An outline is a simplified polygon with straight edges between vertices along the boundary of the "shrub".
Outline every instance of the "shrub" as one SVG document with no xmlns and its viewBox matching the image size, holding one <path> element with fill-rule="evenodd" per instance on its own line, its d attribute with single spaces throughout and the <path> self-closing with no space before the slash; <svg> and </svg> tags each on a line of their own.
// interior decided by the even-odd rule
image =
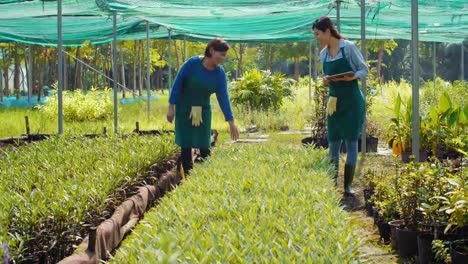
<svg viewBox="0 0 468 264">
<path fill-rule="evenodd" d="M 103 120 L 110 118 L 113 114 L 113 110 L 112 89 L 108 88 L 101 90 L 97 90 L 96 88 L 92 88 L 89 92 L 84 93 L 80 90 L 72 91 L 63 91 L 63 116 L 66 121 L 80 121 Z M 38 109 L 52 118 L 56 118 L 58 114 L 58 96 L 55 92 L 53 97 L 48 97 L 44 105 L 37 106 Z"/>
</svg>

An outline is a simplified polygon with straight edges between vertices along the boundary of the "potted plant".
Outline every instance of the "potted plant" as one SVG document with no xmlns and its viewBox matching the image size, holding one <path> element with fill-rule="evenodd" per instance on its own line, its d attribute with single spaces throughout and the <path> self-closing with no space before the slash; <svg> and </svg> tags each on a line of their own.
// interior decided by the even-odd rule
<svg viewBox="0 0 468 264">
<path fill-rule="evenodd" d="M 421 192 L 420 188 L 424 183 L 424 174 L 420 167 L 421 165 L 411 162 L 405 166 L 399 174 L 398 181 L 397 202 L 401 217 L 404 221 L 404 225 L 397 228 L 396 234 L 399 245 L 398 252 L 399 256 L 406 257 L 418 254 L 417 240 L 417 236 L 421 230 L 419 224 L 423 218 L 422 212 L 418 210 L 418 206 L 421 202 Z"/>
<path fill-rule="evenodd" d="M 448 224 L 445 230 L 446 233 L 454 227 L 455 227 L 463 238 L 464 239 L 453 241 L 450 245 L 450 251 L 453 264 L 454 263 L 467 263 L 468 261 L 468 220 L 468 195 L 467 191 L 468 187 L 468 179 L 466 171 L 461 170 L 460 172 L 447 179 L 447 180 L 450 185 L 451 190 L 443 196 L 437 198 L 441 200 L 444 206 L 440 209 L 449 215 Z"/>
<path fill-rule="evenodd" d="M 459 157 L 457 149 L 463 149 L 468 143 L 468 138 L 465 133 L 468 122 L 468 106 L 461 106 L 457 104 L 452 104 L 452 100 L 447 92 L 443 92 L 441 96 L 437 107 L 430 105 L 429 114 L 424 122 L 428 132 L 428 142 L 429 140 L 432 154 L 440 159 L 446 158 L 449 154 L 453 158 Z"/>
<path fill-rule="evenodd" d="M 402 161 L 406 163 L 412 160 L 411 157 L 412 149 L 412 137 L 411 133 L 412 113 L 412 98 L 408 97 L 406 104 L 404 104 L 399 93 L 394 105 L 394 116 L 395 117 L 391 118 L 390 133 L 388 142 L 391 142 L 393 147 L 399 148 L 399 152 L 394 149 L 394 154 L 401 154 Z M 419 154 L 419 162 L 427 160 L 427 151 L 420 147 Z M 420 129 L 420 138 L 425 139 L 424 129 Z M 424 146 L 424 140 L 422 143 Z M 401 107 L 404 106 L 404 109 Z"/>
<path fill-rule="evenodd" d="M 327 122 L 326 106 L 328 89 L 324 86 L 322 81 L 320 80 L 315 84 L 314 103 L 314 108 L 312 112 L 307 119 L 307 123 L 311 125 L 311 136 L 303 139 L 302 142 L 305 145 L 312 144 L 317 147 L 322 147 L 326 148 L 328 147 L 326 122 Z"/>
<path fill-rule="evenodd" d="M 381 174 L 371 174 L 373 176 L 370 181 L 373 181 L 374 189 L 374 193 L 370 201 L 370 202 L 374 204 L 376 209 L 376 216 L 375 223 L 379 229 L 380 236 L 384 241 L 384 243 L 391 241 L 393 246 L 396 247 L 396 243 L 395 236 L 391 235 L 393 228 L 393 234 L 395 234 L 395 230 L 392 226 L 391 220 L 399 219 L 396 200 L 397 195 L 396 190 L 396 175 L 390 175 L 384 176 Z M 390 239 L 393 237 L 393 240 Z"/>
<path fill-rule="evenodd" d="M 432 241 L 435 240 L 441 239 L 443 235 L 443 231 L 447 223 L 448 218 L 444 211 L 441 210 L 443 204 L 440 199 L 437 198 L 445 193 L 450 189 L 446 178 L 450 176 L 450 169 L 445 166 L 435 158 L 432 164 L 428 163 L 425 164 L 420 167 L 420 172 L 424 175 L 422 178 L 424 183 L 419 187 L 420 202 L 418 210 L 422 212 L 422 226 L 427 227 L 431 232 L 424 233 L 424 232 L 418 235 L 418 250 L 421 263 L 430 263 L 430 261 L 434 261 L 435 257 L 432 247 Z"/>
</svg>

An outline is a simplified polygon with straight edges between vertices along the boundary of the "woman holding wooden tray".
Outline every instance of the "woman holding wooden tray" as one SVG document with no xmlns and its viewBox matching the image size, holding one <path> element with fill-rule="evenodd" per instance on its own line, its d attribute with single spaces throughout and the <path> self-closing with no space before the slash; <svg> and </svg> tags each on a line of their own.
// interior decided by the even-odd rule
<svg viewBox="0 0 468 264">
<path fill-rule="evenodd" d="M 324 85 L 330 85 L 328 104 L 327 102 L 327 136 L 329 148 L 329 153 L 335 166 L 335 174 L 334 178 L 335 184 L 337 184 L 339 161 L 339 155 L 342 142 L 344 141 L 346 145 L 347 155 L 344 173 L 344 195 L 353 195 L 352 185 L 357 161 L 358 141 L 365 116 L 365 102 L 362 94 L 359 88 L 358 79 L 365 79 L 368 73 L 368 68 L 364 60 L 362 55 L 355 44 L 345 39 L 335 28 L 329 17 L 321 17 L 315 21 L 312 27 L 313 32 L 320 44 L 324 47 L 320 54 L 321 62 L 323 63 Z"/>
</svg>

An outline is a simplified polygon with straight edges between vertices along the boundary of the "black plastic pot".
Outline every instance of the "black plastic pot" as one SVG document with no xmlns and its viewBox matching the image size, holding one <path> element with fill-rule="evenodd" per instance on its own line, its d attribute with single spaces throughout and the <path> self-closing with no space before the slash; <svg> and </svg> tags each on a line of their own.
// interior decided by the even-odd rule
<svg viewBox="0 0 468 264">
<path fill-rule="evenodd" d="M 301 140 L 301 141 L 304 146 L 308 146 L 312 145 L 316 148 L 320 147 L 327 148 L 328 148 L 328 143 L 327 138 L 319 138 L 307 137 Z"/>
<path fill-rule="evenodd" d="M 365 202 L 366 202 L 371 198 L 374 193 L 374 190 L 370 188 L 364 188 L 363 191 Z"/>
<path fill-rule="evenodd" d="M 462 240 L 457 240 L 453 241 L 450 245 L 450 251 L 452 262 L 452 264 L 464 264 L 468 263 L 468 240 L 464 239 Z"/>
<path fill-rule="evenodd" d="M 378 138 L 370 136 L 368 137 L 366 137 L 366 152 L 377 152 L 378 142 Z M 359 138 L 358 141 L 358 152 L 361 152 L 361 138 Z M 346 145 L 344 144 L 342 144 L 341 148 L 341 152 L 346 153 Z"/>
<path fill-rule="evenodd" d="M 403 152 L 401 155 L 402 162 L 406 163 L 410 162 L 410 157 L 412 154 L 412 152 Z M 420 151 L 419 154 L 419 162 L 423 162 L 427 160 L 428 156 L 428 152 L 426 151 Z"/>
<path fill-rule="evenodd" d="M 430 233 L 422 233 L 418 235 L 417 239 L 418 249 L 419 263 L 421 264 L 425 264 L 434 263 L 435 259 L 434 260 L 435 256 L 432 250 L 432 241 L 434 240 L 434 236 Z"/>
<path fill-rule="evenodd" d="M 390 227 L 391 242 L 391 246 L 394 251 L 398 250 L 398 244 L 396 232 L 396 228 L 403 225 L 404 224 L 404 220 L 394 220 L 389 222 L 388 223 Z"/>
<path fill-rule="evenodd" d="M 378 227 L 379 233 L 382 240 L 383 240 L 385 244 L 389 244 L 390 242 L 390 226 L 387 222 L 383 221 L 378 221 L 377 225 Z"/>
<path fill-rule="evenodd" d="M 367 216 L 371 217 L 374 216 L 374 208 L 373 210 L 374 204 L 370 202 L 366 202 L 368 203 L 365 203 L 366 213 L 367 211 Z"/>
<path fill-rule="evenodd" d="M 396 232 L 396 233 L 398 244 L 398 255 L 401 257 L 407 257 L 411 256 L 419 254 L 418 253 L 418 243 L 417 241 L 418 231 L 410 230 L 405 229 L 404 226 L 397 227 Z"/>
<path fill-rule="evenodd" d="M 378 138 L 370 136 L 368 137 L 366 137 L 366 152 L 377 152 L 378 142 Z"/>
</svg>

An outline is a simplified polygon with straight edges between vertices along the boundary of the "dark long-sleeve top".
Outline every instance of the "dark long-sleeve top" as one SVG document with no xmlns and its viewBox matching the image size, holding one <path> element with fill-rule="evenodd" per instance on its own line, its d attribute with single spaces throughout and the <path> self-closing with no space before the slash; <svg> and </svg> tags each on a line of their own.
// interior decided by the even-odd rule
<svg viewBox="0 0 468 264">
<path fill-rule="evenodd" d="M 191 87 L 187 87 L 188 79 L 194 74 L 198 74 L 197 79 L 207 81 L 206 85 L 212 85 L 212 83 L 207 83 L 214 80 L 215 84 L 215 91 L 217 99 L 226 121 L 231 121 L 234 119 L 230 103 L 227 86 L 227 80 L 225 72 L 222 66 L 218 65 L 214 70 L 207 70 L 202 64 L 202 58 L 195 56 L 185 62 L 179 71 L 175 79 L 169 98 L 169 103 L 176 105 L 184 94 L 184 89 L 188 89 Z M 200 68 L 198 67 L 202 67 L 202 70 L 195 70 Z"/>
</svg>

